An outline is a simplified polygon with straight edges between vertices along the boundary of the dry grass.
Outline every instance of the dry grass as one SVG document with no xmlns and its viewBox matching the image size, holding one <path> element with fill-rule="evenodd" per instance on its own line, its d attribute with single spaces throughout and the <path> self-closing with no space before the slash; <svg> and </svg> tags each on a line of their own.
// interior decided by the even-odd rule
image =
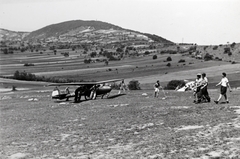
<svg viewBox="0 0 240 159">
<path fill-rule="evenodd" d="M 71 102 L 55 102 L 51 100 L 49 96 L 50 92 L 14 92 L 14 94 L 1 94 L 1 131 L 0 154 L 3 158 L 21 156 L 28 158 L 198 158 L 218 156 L 224 158 L 230 156 L 234 157 L 239 156 L 240 152 L 239 133 L 240 126 L 239 122 L 240 118 L 236 112 L 240 107 L 230 107 L 240 104 L 239 95 L 240 91 L 234 91 L 231 95 L 230 100 L 231 104 L 221 104 L 217 105 L 213 103 L 192 104 L 192 92 L 181 93 L 169 91 L 165 100 L 161 98 L 153 98 L 153 91 L 142 90 L 129 92 L 125 95 L 109 99 L 86 101 L 76 104 Z M 211 90 L 210 94 L 212 98 L 216 98 L 219 93 L 215 90 Z M 143 96 L 142 93 L 147 93 L 147 96 Z"/>
</svg>

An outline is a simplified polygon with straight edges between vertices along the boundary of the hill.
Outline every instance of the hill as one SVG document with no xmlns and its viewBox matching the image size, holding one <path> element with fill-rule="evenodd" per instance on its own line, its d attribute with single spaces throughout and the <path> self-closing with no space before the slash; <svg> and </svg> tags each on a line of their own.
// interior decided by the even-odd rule
<svg viewBox="0 0 240 159">
<path fill-rule="evenodd" d="M 29 32 L 22 32 L 12 31 L 5 29 L 1 29 L 0 27 L 0 41 L 20 41 L 24 39 L 24 36 L 25 38 L 28 34 L 29 36 Z"/>
<path fill-rule="evenodd" d="M 0 33 L 1 40 L 22 40 L 32 42 L 41 41 L 42 43 L 49 42 L 69 42 L 78 44 L 81 43 L 102 43 L 102 44 L 118 42 L 138 41 L 145 42 L 155 42 L 166 43 L 170 44 L 174 42 L 172 42 L 159 36 L 146 33 L 140 33 L 140 32 L 122 28 L 118 26 L 109 23 L 98 21 L 92 21 L 75 20 L 71 21 L 68 21 L 50 25 L 29 33 L 8 31 L 4 29 L 1 30 Z"/>
</svg>

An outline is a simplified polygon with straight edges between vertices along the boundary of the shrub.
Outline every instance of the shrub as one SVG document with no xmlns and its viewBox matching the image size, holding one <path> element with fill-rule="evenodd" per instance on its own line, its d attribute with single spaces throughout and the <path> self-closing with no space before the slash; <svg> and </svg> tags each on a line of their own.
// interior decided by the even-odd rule
<svg viewBox="0 0 240 159">
<path fill-rule="evenodd" d="M 157 59 L 157 55 L 153 55 L 153 59 Z"/>
<path fill-rule="evenodd" d="M 182 80 L 171 80 L 167 85 L 165 88 L 166 89 L 173 90 L 177 89 L 175 88 L 179 86 L 182 87 L 185 85 L 185 82 Z"/>
<path fill-rule="evenodd" d="M 17 87 L 13 85 L 12 87 L 12 91 L 17 91 L 16 87 L 17 89 Z"/>
<path fill-rule="evenodd" d="M 168 63 L 166 66 L 170 67 L 171 65 L 171 63 Z"/>
<path fill-rule="evenodd" d="M 206 61 L 213 60 L 213 55 L 210 55 L 208 52 L 204 57 L 205 62 Z"/>
<path fill-rule="evenodd" d="M 228 54 L 230 52 L 230 48 L 228 47 L 226 48 L 224 48 L 224 54 Z"/>
<path fill-rule="evenodd" d="M 234 61 L 232 61 L 231 64 L 236 64 L 236 62 Z"/>
<path fill-rule="evenodd" d="M 24 66 L 34 66 L 34 64 L 32 63 L 25 63 Z"/>
<path fill-rule="evenodd" d="M 234 48 L 236 44 L 234 41 L 230 46 L 232 47 L 230 48 Z"/>
<path fill-rule="evenodd" d="M 231 56 L 232 54 L 232 52 L 228 52 L 228 56 Z"/>
<path fill-rule="evenodd" d="M 213 49 L 213 50 L 217 50 L 218 48 L 218 46 L 214 46 Z"/>
<path fill-rule="evenodd" d="M 87 64 L 91 62 L 91 59 L 84 59 L 84 63 Z"/>
<path fill-rule="evenodd" d="M 169 57 L 167 57 L 166 61 L 172 61 L 172 59 L 169 55 Z"/>
<path fill-rule="evenodd" d="M 186 61 L 183 59 L 181 59 L 177 62 L 180 63 L 184 63 Z"/>
<path fill-rule="evenodd" d="M 143 54 L 148 55 L 151 53 L 149 51 L 144 51 L 146 52 Z"/>
<path fill-rule="evenodd" d="M 128 86 L 129 90 L 140 90 L 141 88 L 140 89 L 140 84 L 138 80 L 133 80 L 129 82 Z"/>
<path fill-rule="evenodd" d="M 69 57 L 69 52 L 64 52 L 66 53 L 62 53 L 64 57 Z M 56 55 L 56 54 L 55 53 L 55 55 Z"/>
<path fill-rule="evenodd" d="M 167 54 L 165 53 L 173 54 L 177 54 L 177 51 L 175 50 L 163 50 L 162 49 L 161 54 Z"/>
<path fill-rule="evenodd" d="M 26 71 L 22 72 L 16 71 L 15 72 L 12 78 L 15 79 L 19 80 L 32 81 L 43 81 L 47 82 L 60 83 L 64 83 L 77 82 L 81 82 L 84 80 L 80 80 L 68 79 L 56 77 L 49 77 L 47 78 L 43 76 L 36 76 L 35 74 L 24 72 Z"/>
</svg>

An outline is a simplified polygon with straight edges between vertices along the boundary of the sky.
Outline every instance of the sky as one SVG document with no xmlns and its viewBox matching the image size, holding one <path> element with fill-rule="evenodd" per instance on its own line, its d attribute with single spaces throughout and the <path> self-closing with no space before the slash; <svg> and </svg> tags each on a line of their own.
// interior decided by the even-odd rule
<svg viewBox="0 0 240 159">
<path fill-rule="evenodd" d="M 155 34 L 176 43 L 195 43 L 199 45 L 216 45 L 236 42 L 236 43 L 240 42 L 240 0 L 0 0 L 0 28 L 16 31 L 27 31 L 29 32 L 37 30 L 49 25 L 72 20 L 96 20 L 110 23 L 124 28 L 142 32 L 145 33 Z"/>
</svg>

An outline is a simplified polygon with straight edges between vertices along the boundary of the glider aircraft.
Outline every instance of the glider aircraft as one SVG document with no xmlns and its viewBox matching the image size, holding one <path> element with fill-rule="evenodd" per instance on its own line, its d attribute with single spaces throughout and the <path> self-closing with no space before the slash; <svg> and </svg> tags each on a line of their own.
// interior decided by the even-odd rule
<svg viewBox="0 0 240 159">
<path fill-rule="evenodd" d="M 75 102 L 80 102 L 81 98 L 81 96 L 85 96 L 85 100 L 96 99 L 96 97 L 100 95 L 103 96 L 100 98 L 102 98 L 107 94 L 111 92 L 112 88 L 110 85 L 106 85 L 106 83 L 117 82 L 117 81 L 121 81 L 124 79 L 113 79 L 111 80 L 102 81 L 96 82 L 88 82 L 70 83 L 57 83 L 49 84 L 49 86 L 56 86 L 52 93 L 52 99 L 57 99 L 61 100 L 66 99 L 68 102 L 68 99 L 73 97 L 75 98 Z M 59 89 L 57 88 L 58 86 L 78 86 L 73 94 L 69 92 L 68 87 L 67 88 L 65 93 L 61 93 Z"/>
</svg>

